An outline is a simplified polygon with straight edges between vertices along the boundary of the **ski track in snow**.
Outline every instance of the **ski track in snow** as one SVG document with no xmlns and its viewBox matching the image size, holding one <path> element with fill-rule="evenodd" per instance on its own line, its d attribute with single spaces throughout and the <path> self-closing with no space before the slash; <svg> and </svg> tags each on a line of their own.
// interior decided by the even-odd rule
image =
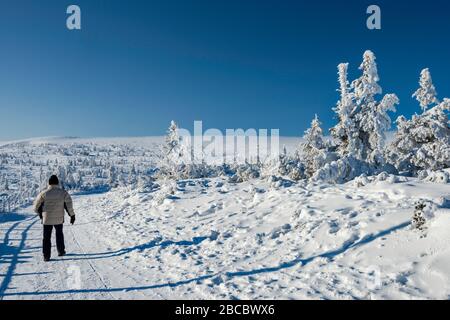
<svg viewBox="0 0 450 320">
<path fill-rule="evenodd" d="M 43 262 L 41 252 L 42 225 L 29 208 L 0 217 L 0 236 L 3 241 L 0 252 L 0 299 L 274 299 L 369 299 L 450 298 L 450 255 L 448 227 L 450 220 L 450 208 L 440 207 L 428 224 L 427 236 L 423 238 L 409 226 L 415 201 L 421 197 L 437 203 L 440 197 L 450 195 L 450 185 L 419 182 L 415 179 L 401 183 L 373 182 L 357 189 L 352 182 L 342 185 L 309 185 L 295 184 L 289 187 L 276 187 L 261 179 L 234 185 L 220 178 L 201 180 L 191 180 L 180 183 L 174 195 L 163 197 L 162 203 L 153 201 L 161 198 L 161 191 L 145 193 L 129 188 L 121 188 L 107 193 L 74 197 L 77 220 L 74 226 L 65 223 L 65 237 L 68 256 L 58 258 L 54 247 L 51 262 Z M 73 270 L 80 270 L 80 286 L 73 283 Z"/>
</svg>

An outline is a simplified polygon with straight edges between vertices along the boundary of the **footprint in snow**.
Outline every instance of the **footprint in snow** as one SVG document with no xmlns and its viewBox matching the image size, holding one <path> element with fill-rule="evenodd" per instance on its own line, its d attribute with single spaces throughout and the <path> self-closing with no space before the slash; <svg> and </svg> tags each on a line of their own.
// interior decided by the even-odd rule
<svg viewBox="0 0 450 320">
<path fill-rule="evenodd" d="M 351 221 L 353 222 L 349 222 L 347 225 L 349 228 L 354 227 L 359 225 L 359 222 L 357 221 Z"/>
<path fill-rule="evenodd" d="M 339 208 L 341 209 L 337 209 L 333 210 L 333 213 L 339 213 L 344 215 L 349 214 L 347 213 L 351 210 L 348 208 Z"/>
<path fill-rule="evenodd" d="M 340 227 L 339 223 L 335 220 L 328 222 L 330 228 L 328 232 L 329 234 L 333 234 L 337 233 L 340 229 Z"/>
<path fill-rule="evenodd" d="M 225 194 L 229 192 L 229 190 L 225 187 L 223 187 L 219 189 L 218 192 L 222 194 Z"/>
<path fill-rule="evenodd" d="M 354 211 L 352 211 L 349 216 L 349 218 L 354 218 L 358 216 L 358 212 Z"/>
</svg>

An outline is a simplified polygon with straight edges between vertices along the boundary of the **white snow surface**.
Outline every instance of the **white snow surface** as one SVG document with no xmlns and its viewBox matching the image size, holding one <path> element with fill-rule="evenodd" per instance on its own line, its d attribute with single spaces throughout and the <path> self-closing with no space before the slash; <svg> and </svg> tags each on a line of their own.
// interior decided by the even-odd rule
<svg viewBox="0 0 450 320">
<path fill-rule="evenodd" d="M 66 248 L 68 255 L 58 258 L 54 247 L 51 262 L 43 262 L 41 254 L 42 226 L 29 207 L 0 217 L 0 299 L 314 299 L 450 299 L 450 207 L 449 203 L 450 185 L 419 181 L 413 178 L 381 181 L 370 177 L 363 187 L 354 182 L 341 185 L 271 182 L 262 178 L 238 184 L 230 183 L 221 178 L 182 181 L 176 185 L 165 182 L 160 189 L 149 191 L 121 187 L 105 193 L 73 196 L 77 219 L 75 226 L 65 225 Z M 427 220 L 425 234 L 411 229 L 410 222 L 417 199 L 424 199 L 434 203 L 436 210 Z"/>
</svg>

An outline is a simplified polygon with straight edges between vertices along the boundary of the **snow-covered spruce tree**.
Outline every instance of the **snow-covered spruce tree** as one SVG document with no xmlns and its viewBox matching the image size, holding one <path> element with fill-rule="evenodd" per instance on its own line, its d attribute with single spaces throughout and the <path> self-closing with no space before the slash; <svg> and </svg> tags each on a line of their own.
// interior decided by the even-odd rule
<svg viewBox="0 0 450 320">
<path fill-rule="evenodd" d="M 342 63 L 338 65 L 338 81 L 341 87 L 337 90 L 340 92 L 340 99 L 337 104 L 337 105 L 333 110 L 337 115 L 338 121 L 337 125 L 330 129 L 338 154 L 342 157 L 350 155 L 351 152 L 355 152 L 357 149 L 357 141 L 358 133 L 356 129 L 354 113 L 355 107 L 352 94 L 350 90 L 348 78 L 348 63 Z"/>
<path fill-rule="evenodd" d="M 162 156 L 159 162 L 160 171 L 158 175 L 163 178 L 167 178 L 176 180 L 181 179 L 193 179 L 206 177 L 215 175 L 217 170 L 206 164 L 203 150 L 201 156 L 195 159 L 201 163 L 192 163 L 192 159 L 194 158 L 192 146 L 189 144 L 179 136 L 177 124 L 173 121 L 171 121 L 166 138 L 165 143 L 162 149 Z"/>
<path fill-rule="evenodd" d="M 325 144 L 323 138 L 323 134 L 317 114 L 311 123 L 311 127 L 305 131 L 304 140 L 302 147 L 302 157 L 305 167 L 305 173 L 307 177 L 310 177 L 322 166 L 325 159 Z"/>
<path fill-rule="evenodd" d="M 165 143 L 164 148 L 165 154 L 169 155 L 173 154 L 173 152 L 179 150 L 180 140 L 178 133 L 178 127 L 176 123 L 172 120 L 168 129 L 166 138 L 165 139 Z"/>
<path fill-rule="evenodd" d="M 183 156 L 183 149 L 181 144 L 181 140 L 178 133 L 178 127 L 176 123 L 172 120 L 168 129 L 162 151 L 163 154 L 159 165 L 161 172 L 162 176 L 177 179 L 179 174 L 179 165 Z"/>
<path fill-rule="evenodd" d="M 286 146 L 284 144 L 283 147 L 282 151 L 279 155 L 278 157 L 278 161 L 276 164 L 276 173 L 282 175 L 287 175 L 288 173 L 288 166 L 289 158 L 287 152 Z"/>
<path fill-rule="evenodd" d="M 115 168 L 114 164 L 110 164 L 108 170 L 108 172 L 107 183 L 110 188 L 114 188 L 118 186 L 117 171 L 116 166 Z"/>
<path fill-rule="evenodd" d="M 368 156 L 368 162 L 376 165 L 379 167 L 384 166 L 386 162 L 384 157 L 385 143 L 386 139 L 385 132 L 391 128 L 391 120 L 387 112 L 389 111 L 396 112 L 395 105 L 399 105 L 399 98 L 394 94 L 388 94 L 383 97 L 381 102 L 376 104 L 374 108 L 368 112 L 368 119 L 364 122 L 366 127 L 365 128 L 369 133 L 369 140 L 371 153 Z"/>
<path fill-rule="evenodd" d="M 423 111 L 420 115 L 413 115 L 412 120 L 407 120 L 404 116 L 400 116 L 397 120 L 397 131 L 387 153 L 390 162 L 397 167 L 398 170 L 414 175 L 418 174 L 421 170 L 438 170 L 450 167 L 450 131 L 448 113 L 450 110 L 450 99 L 445 99 L 440 104 L 435 95 L 435 90 L 431 80 L 431 76 L 428 69 L 423 69 L 419 82 L 421 87 L 413 95 L 418 101 Z"/>
<path fill-rule="evenodd" d="M 351 154 L 354 154 L 358 160 L 366 161 L 371 164 L 376 166 L 380 166 L 384 165 L 383 149 L 385 138 L 385 132 L 390 128 L 391 120 L 387 113 L 389 111 L 395 111 L 395 107 L 399 102 L 398 97 L 394 94 L 387 94 L 379 103 L 376 99 L 377 95 L 382 94 L 382 90 L 378 83 L 379 79 L 375 55 L 369 50 L 364 53 L 362 65 L 361 63 L 360 68 L 363 73 L 361 77 L 353 81 L 351 85 L 356 106 L 356 112 L 355 117 L 359 140 L 354 146 L 355 150 L 351 150 Z"/>
<path fill-rule="evenodd" d="M 433 84 L 430 72 L 428 68 L 421 70 L 419 83 L 420 87 L 413 95 L 419 102 L 423 112 L 426 111 L 429 106 L 440 102 L 436 99 L 437 93 L 435 88 Z"/>
<path fill-rule="evenodd" d="M 448 114 L 450 110 L 450 99 L 445 98 L 443 102 L 432 108 L 424 112 L 419 118 L 420 126 L 413 129 L 411 133 L 414 137 L 416 141 L 420 143 L 420 146 L 414 154 L 412 158 L 412 162 L 415 167 L 422 170 L 430 169 L 433 170 L 438 170 L 450 167 L 450 130 Z"/>
</svg>

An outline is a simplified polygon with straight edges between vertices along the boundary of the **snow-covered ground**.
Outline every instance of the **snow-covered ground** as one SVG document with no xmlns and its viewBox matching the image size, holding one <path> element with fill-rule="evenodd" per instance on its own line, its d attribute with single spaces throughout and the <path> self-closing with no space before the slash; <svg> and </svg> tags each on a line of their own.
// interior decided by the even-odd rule
<svg viewBox="0 0 450 320">
<path fill-rule="evenodd" d="M 0 298 L 10 299 L 221 299 L 371 299 L 450 298 L 450 185 L 424 182 L 411 178 L 396 179 L 392 176 L 386 180 L 371 178 L 361 183 L 354 181 L 341 185 L 294 183 L 261 179 L 235 184 L 221 178 L 182 181 L 176 185 L 169 182 L 154 190 L 122 187 L 100 194 L 74 196 L 77 219 L 75 226 L 65 225 L 67 256 L 58 258 L 54 249 L 51 263 L 43 263 L 41 255 L 41 225 L 29 208 L 10 214 L 0 215 Z M 417 199 L 424 199 L 433 203 L 436 209 L 426 222 L 427 230 L 423 232 L 411 229 L 410 222 Z"/>
<path fill-rule="evenodd" d="M 67 190 L 79 192 L 95 192 L 107 190 L 112 186 L 129 185 L 149 177 L 160 161 L 161 147 L 165 137 L 135 137 L 101 138 L 51 137 L 45 137 L 3 142 L 0 142 L 0 212 L 10 211 L 23 206 L 30 202 L 46 185 L 48 177 L 52 174 L 57 174 Z M 286 147 L 287 152 L 293 153 L 303 139 L 294 137 L 280 137 L 280 148 Z M 1 196 L 6 194 L 6 198 Z"/>
</svg>

